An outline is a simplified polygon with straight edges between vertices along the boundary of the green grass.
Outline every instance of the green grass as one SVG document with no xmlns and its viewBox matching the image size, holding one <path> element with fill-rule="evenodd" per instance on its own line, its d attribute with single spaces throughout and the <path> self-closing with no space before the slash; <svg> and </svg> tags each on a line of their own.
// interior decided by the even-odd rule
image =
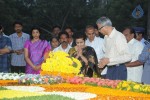
<svg viewBox="0 0 150 100">
<path fill-rule="evenodd" d="M 44 95 L 42 96 L 35 96 L 27 97 L 15 98 L 7 99 L 5 98 L 1 100 L 75 100 L 71 98 L 58 95 Z"/>
<path fill-rule="evenodd" d="M 8 90 L 5 88 L 0 86 L 0 90 Z"/>
</svg>

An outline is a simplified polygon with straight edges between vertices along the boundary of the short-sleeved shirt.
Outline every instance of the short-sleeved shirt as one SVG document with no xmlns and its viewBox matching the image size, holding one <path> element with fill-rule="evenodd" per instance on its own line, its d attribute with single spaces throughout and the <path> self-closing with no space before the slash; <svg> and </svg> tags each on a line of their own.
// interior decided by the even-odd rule
<svg viewBox="0 0 150 100">
<path fill-rule="evenodd" d="M 140 54 L 138 59 L 139 61 L 144 63 L 144 67 L 142 77 L 142 82 L 144 82 L 146 84 L 150 84 L 150 77 L 149 79 L 150 73 L 150 44 L 149 44 L 145 46 L 141 54 Z"/>
<path fill-rule="evenodd" d="M 0 54 L 0 72 L 8 72 L 10 65 L 10 63 L 9 54 Z M 1 37 L 0 35 L 0 49 L 7 48 L 11 50 L 12 45 L 10 39 L 9 38 L 2 35 Z"/>
<path fill-rule="evenodd" d="M 15 33 L 9 36 L 9 37 L 12 43 L 12 50 L 19 50 L 24 48 L 24 45 L 27 40 L 29 40 L 29 35 L 25 33 L 24 34 L 23 32 L 21 37 L 18 37 L 17 33 Z M 24 59 L 24 54 L 17 55 L 16 53 L 12 53 L 11 58 L 11 65 L 16 66 L 25 66 L 26 64 L 25 60 Z"/>
</svg>

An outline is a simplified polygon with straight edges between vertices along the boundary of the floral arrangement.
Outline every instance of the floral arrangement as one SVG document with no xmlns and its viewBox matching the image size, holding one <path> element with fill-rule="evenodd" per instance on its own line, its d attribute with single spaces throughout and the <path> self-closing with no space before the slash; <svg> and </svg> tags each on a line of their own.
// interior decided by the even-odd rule
<svg viewBox="0 0 150 100">
<path fill-rule="evenodd" d="M 19 81 L 20 84 L 28 84 L 26 85 L 33 84 L 52 84 L 61 83 L 63 81 L 61 77 L 59 76 L 42 76 L 38 74 L 26 74 L 26 75 L 20 78 Z"/>
<path fill-rule="evenodd" d="M 103 100 L 149 100 L 150 96 L 150 95 L 145 94 L 141 93 L 138 93 L 129 91 L 125 91 L 114 89 L 100 87 L 96 86 L 92 86 L 81 84 L 75 84 L 64 83 L 60 84 L 56 84 L 47 86 L 49 85 L 42 85 L 41 87 L 45 88 L 46 93 L 47 92 L 56 91 L 71 92 L 76 92 L 76 91 L 80 92 L 84 92 L 93 93 L 97 95 L 98 96 L 89 100 L 100 100 L 98 99 Z"/>
<path fill-rule="evenodd" d="M 134 82 L 130 81 L 123 81 L 118 84 L 117 89 L 129 91 L 140 92 L 141 92 L 145 93 L 150 94 L 150 85 L 145 85 Z"/>
<path fill-rule="evenodd" d="M 52 73 L 63 74 L 61 73 L 65 74 L 63 73 L 67 74 L 71 74 L 78 75 L 79 71 L 80 73 L 81 64 L 79 60 L 73 57 L 70 57 L 69 54 L 66 53 L 62 51 L 58 51 L 54 52 L 51 52 L 49 53 L 49 57 L 47 58 L 45 63 L 43 63 L 41 69 L 43 70 L 41 71 L 46 71 L 51 72 L 52 75 Z"/>
<path fill-rule="evenodd" d="M 19 73 L 21 74 L 15 73 L 0 73 L 0 80 L 17 80 L 21 77 L 25 75 L 24 73 Z"/>
<path fill-rule="evenodd" d="M 112 88 L 116 88 L 117 86 L 121 81 L 122 80 L 114 80 L 104 79 L 96 78 L 82 77 L 73 77 L 75 78 L 71 78 L 67 80 L 68 83 L 75 84 L 84 84 L 97 86 L 108 87 Z"/>
</svg>

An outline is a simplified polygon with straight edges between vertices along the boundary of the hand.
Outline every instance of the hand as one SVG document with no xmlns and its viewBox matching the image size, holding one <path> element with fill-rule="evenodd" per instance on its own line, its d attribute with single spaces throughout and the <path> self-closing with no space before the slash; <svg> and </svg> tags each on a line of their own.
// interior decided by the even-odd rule
<svg viewBox="0 0 150 100">
<path fill-rule="evenodd" d="M 102 68 L 109 63 L 109 58 L 103 58 L 101 59 L 100 60 L 98 66 L 100 68 Z"/>
<path fill-rule="evenodd" d="M 33 68 L 36 72 L 37 71 L 41 69 L 41 66 L 39 64 L 38 66 L 34 66 Z"/>
<path fill-rule="evenodd" d="M 18 50 L 17 50 L 14 52 L 18 55 L 23 54 L 24 50 L 22 49 Z"/>
<path fill-rule="evenodd" d="M 81 58 L 82 54 L 82 48 L 78 47 L 77 52 L 78 52 L 78 56 L 80 56 Z"/>
</svg>

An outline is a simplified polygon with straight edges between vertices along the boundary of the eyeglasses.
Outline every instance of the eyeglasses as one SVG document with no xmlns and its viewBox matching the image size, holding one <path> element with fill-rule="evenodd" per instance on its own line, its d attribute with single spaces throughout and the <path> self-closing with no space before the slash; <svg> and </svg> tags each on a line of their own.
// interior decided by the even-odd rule
<svg viewBox="0 0 150 100">
<path fill-rule="evenodd" d="M 103 27 L 98 28 L 98 32 L 99 31 L 104 27 L 106 26 L 101 26 Z"/>
</svg>

